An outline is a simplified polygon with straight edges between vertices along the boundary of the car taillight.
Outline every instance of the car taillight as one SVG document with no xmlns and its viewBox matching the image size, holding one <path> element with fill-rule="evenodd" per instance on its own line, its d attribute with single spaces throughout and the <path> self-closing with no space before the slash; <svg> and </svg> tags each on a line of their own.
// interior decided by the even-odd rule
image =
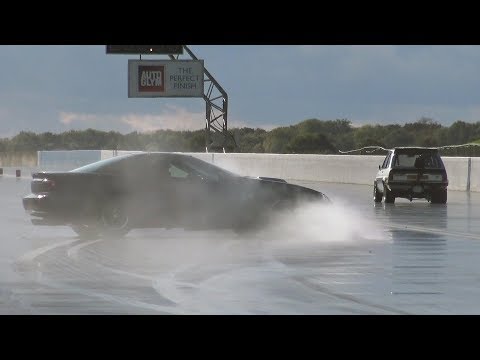
<svg viewBox="0 0 480 360">
<path fill-rule="evenodd" d="M 54 189 L 56 185 L 54 180 L 48 179 L 43 179 L 44 184 L 46 189 L 49 191 Z"/>
<path fill-rule="evenodd" d="M 56 185 L 55 181 L 51 179 L 47 178 L 34 178 L 32 182 L 31 187 L 32 191 L 35 193 L 47 192 L 52 190 L 55 189 Z"/>
</svg>

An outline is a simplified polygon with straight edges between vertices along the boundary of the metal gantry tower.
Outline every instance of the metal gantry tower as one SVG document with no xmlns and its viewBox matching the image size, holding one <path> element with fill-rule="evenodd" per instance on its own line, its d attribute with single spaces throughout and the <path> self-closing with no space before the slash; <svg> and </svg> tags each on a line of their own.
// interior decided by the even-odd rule
<svg viewBox="0 0 480 360">
<path fill-rule="evenodd" d="M 204 68 L 204 93 L 203 97 L 206 103 L 205 126 L 205 148 L 206 152 L 221 150 L 225 153 L 227 149 L 236 149 L 237 145 L 233 136 L 228 130 L 228 94 L 206 68 Z M 198 60 L 194 53 L 186 45 L 182 45 L 185 51 L 193 60 Z M 180 55 L 169 55 L 170 59 L 177 60 Z"/>
</svg>

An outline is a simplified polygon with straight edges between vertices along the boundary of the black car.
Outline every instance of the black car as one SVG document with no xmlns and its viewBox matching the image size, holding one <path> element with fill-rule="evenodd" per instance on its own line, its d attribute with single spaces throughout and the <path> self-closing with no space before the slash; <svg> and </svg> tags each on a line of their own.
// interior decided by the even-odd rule
<svg viewBox="0 0 480 360">
<path fill-rule="evenodd" d="M 329 201 L 328 197 L 318 191 L 289 183 L 281 179 L 261 177 L 257 178 L 240 176 L 192 156 L 178 153 L 136 153 L 103 160 L 66 172 L 40 172 L 32 174 L 31 193 L 23 198 L 23 207 L 33 216 L 32 223 L 40 225 L 68 225 L 81 236 L 117 236 L 126 234 L 130 229 L 151 227 L 197 229 L 231 228 L 238 231 L 254 228 L 264 224 L 272 210 L 290 209 L 303 201 Z"/>
<path fill-rule="evenodd" d="M 389 151 L 382 165 L 379 165 L 379 170 L 376 176 L 373 187 L 373 197 L 375 202 L 379 203 L 383 200 L 386 203 L 394 203 L 397 197 L 409 199 L 425 199 L 433 203 L 445 204 L 447 201 L 447 195 L 448 179 L 446 170 L 437 148 L 415 147 L 397 147 Z"/>
</svg>

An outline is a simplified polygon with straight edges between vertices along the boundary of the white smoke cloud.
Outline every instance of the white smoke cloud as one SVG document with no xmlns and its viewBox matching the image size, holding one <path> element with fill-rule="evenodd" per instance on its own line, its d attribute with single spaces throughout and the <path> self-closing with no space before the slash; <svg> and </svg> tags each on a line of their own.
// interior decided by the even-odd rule
<svg viewBox="0 0 480 360">
<path fill-rule="evenodd" d="M 60 122 L 65 125 L 69 125 L 73 123 L 73 122 L 92 123 L 99 122 L 103 120 L 106 120 L 104 119 L 112 116 L 110 115 L 103 116 L 101 115 L 89 114 L 75 113 L 71 113 L 61 112 L 59 116 L 60 118 Z"/>
<path fill-rule="evenodd" d="M 269 131 L 276 127 L 283 126 L 285 126 L 281 124 L 261 123 L 253 123 L 252 121 L 236 119 L 230 119 L 228 122 L 228 127 L 231 128 L 243 128 L 245 127 L 252 128 L 256 129 L 257 128 L 263 129 Z"/>
<path fill-rule="evenodd" d="M 133 113 L 116 115 L 112 114 L 92 114 L 86 113 L 64 112 L 59 112 L 59 122 L 69 128 L 75 127 L 88 128 L 92 128 L 125 132 L 137 131 L 140 132 L 149 132 L 159 130 L 190 131 L 203 129 L 205 125 L 205 112 L 191 112 L 184 108 L 171 105 L 166 105 L 160 114 L 137 114 Z M 244 127 L 259 128 L 270 130 L 278 126 L 273 124 L 253 124 L 250 120 L 230 119 L 228 125 L 229 128 L 240 128 Z"/>
<path fill-rule="evenodd" d="M 85 113 L 63 112 L 59 112 L 59 122 L 69 127 L 76 125 L 77 127 L 104 128 L 108 127 L 113 130 L 119 130 L 120 123 L 126 131 L 132 131 L 145 132 L 168 129 L 177 131 L 184 130 L 195 130 L 202 129 L 204 125 L 205 114 L 200 112 L 191 112 L 183 108 L 167 105 L 165 109 L 159 114 L 134 114 L 136 113 L 113 115 L 115 114 L 93 114 Z"/>
<path fill-rule="evenodd" d="M 205 118 L 205 112 L 190 112 L 183 108 L 167 105 L 165 110 L 159 115 L 143 115 L 131 114 L 120 116 L 121 122 L 129 125 L 132 130 L 141 132 L 156 131 L 154 130 L 168 129 L 177 131 L 190 130 L 198 130 L 204 128 Z"/>
</svg>

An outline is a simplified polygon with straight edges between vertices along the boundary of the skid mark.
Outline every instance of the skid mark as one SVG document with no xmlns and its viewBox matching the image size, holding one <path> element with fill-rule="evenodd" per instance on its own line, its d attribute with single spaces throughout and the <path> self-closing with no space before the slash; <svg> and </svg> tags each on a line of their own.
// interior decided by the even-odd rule
<svg viewBox="0 0 480 360">
<path fill-rule="evenodd" d="M 458 237 L 471 239 L 476 240 L 480 240 L 480 235 L 476 234 L 456 232 L 448 232 L 444 230 L 440 230 L 432 228 L 423 227 L 407 225 L 387 224 L 386 227 L 398 230 L 411 231 L 421 232 L 439 235 L 454 237 Z"/>
<path fill-rule="evenodd" d="M 104 239 L 96 239 L 98 240 L 94 240 L 82 243 L 79 244 L 74 246 L 67 251 L 67 256 L 72 258 L 76 258 L 79 250 L 87 246 L 89 246 L 99 242 L 104 241 Z"/>
<path fill-rule="evenodd" d="M 21 256 L 17 259 L 17 262 L 32 262 L 35 258 L 52 250 L 60 247 L 69 245 L 79 241 L 81 241 L 77 239 L 72 240 L 64 241 L 38 248 Z"/>
</svg>

